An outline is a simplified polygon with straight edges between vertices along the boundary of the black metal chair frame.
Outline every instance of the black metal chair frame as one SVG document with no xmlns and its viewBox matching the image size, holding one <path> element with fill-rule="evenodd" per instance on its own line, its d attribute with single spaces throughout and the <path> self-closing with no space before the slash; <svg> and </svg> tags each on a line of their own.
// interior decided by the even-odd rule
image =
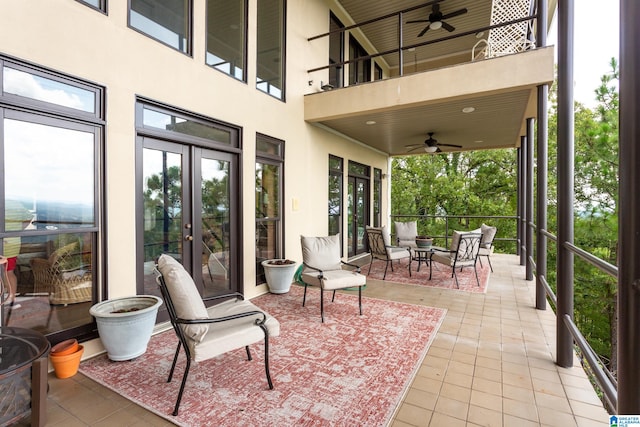
<svg viewBox="0 0 640 427">
<path fill-rule="evenodd" d="M 478 256 L 482 234 L 478 233 L 466 233 L 461 235 L 460 239 L 458 243 L 458 247 L 454 250 L 447 251 L 434 247 L 429 259 L 430 272 L 429 275 L 429 281 L 432 277 L 433 261 L 433 255 L 436 251 L 450 254 L 456 254 L 452 268 L 452 275 L 455 279 L 457 287 L 459 288 L 459 284 L 456 271 L 458 261 L 466 261 L 473 260 L 473 264 L 464 265 L 460 266 L 460 272 L 465 267 L 473 267 L 478 286 L 480 286 L 479 279 L 476 267 L 479 256 Z"/>
<path fill-rule="evenodd" d="M 481 257 L 486 256 L 492 273 L 493 271 L 493 269 L 492 264 L 490 259 L 491 251 L 492 247 L 493 249 L 493 238 L 492 240 L 489 244 L 489 248 L 485 248 L 490 252 L 486 254 L 479 253 L 478 257 L 481 267 L 483 267 L 482 261 Z M 482 249 L 481 247 L 480 252 Z"/>
<path fill-rule="evenodd" d="M 265 323 L 267 319 L 265 313 L 261 311 L 250 311 L 217 318 L 199 319 L 182 319 L 177 316 L 175 308 L 163 276 L 158 272 L 156 280 L 159 286 L 174 330 L 179 339 L 172 365 L 167 381 L 171 383 L 181 348 L 184 348 L 186 356 L 186 365 L 178 395 L 172 415 L 177 416 L 191 364 L 192 357 L 187 340 L 180 325 L 218 323 L 250 316 L 262 315 L 262 318 L 256 319 L 255 325 L 261 328 L 264 333 L 265 355 L 265 369 L 269 390 L 274 388 L 271 378 L 269 367 L 269 334 Z M 244 296 L 239 293 L 227 294 L 204 298 L 203 301 L 209 301 L 233 298 L 244 300 Z M 253 359 L 248 345 L 245 348 L 249 362 Z"/>
<path fill-rule="evenodd" d="M 367 275 L 370 274 L 371 267 L 375 259 L 378 259 L 386 262 L 383 280 L 385 280 L 389 264 L 393 273 L 393 259 L 390 259 L 388 255 L 387 249 L 400 248 L 406 249 L 409 254 L 409 276 L 412 277 L 411 268 L 411 263 L 412 257 L 411 248 L 398 246 L 389 246 L 384 244 L 384 238 L 382 234 L 382 230 L 376 229 L 368 229 L 365 231 L 367 234 L 371 261 Z"/>
<path fill-rule="evenodd" d="M 321 318 L 321 322 L 324 323 L 324 290 L 321 284 L 320 289 L 320 298 Z M 324 277 L 323 270 L 317 268 L 310 265 L 306 263 L 303 263 L 304 266 L 310 269 L 318 272 L 318 279 L 322 285 Z M 359 308 L 359 314 L 362 315 L 362 287 L 365 285 L 360 285 L 362 286 L 358 286 Z M 341 260 L 341 265 L 345 265 L 354 268 L 356 273 L 361 273 L 360 266 L 353 264 L 347 263 Z M 302 307 L 304 307 L 306 302 L 306 297 L 308 284 L 305 282 Z M 334 288 L 333 292 L 331 302 L 334 302 L 336 291 Z"/>
</svg>

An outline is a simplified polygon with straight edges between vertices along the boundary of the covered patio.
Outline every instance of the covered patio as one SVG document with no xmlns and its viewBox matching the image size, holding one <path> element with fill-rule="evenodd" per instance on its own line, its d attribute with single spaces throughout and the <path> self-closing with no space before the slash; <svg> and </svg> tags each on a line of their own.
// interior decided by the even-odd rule
<svg viewBox="0 0 640 427">
<path fill-rule="evenodd" d="M 537 310 L 535 304 L 535 282 L 525 280 L 525 270 L 515 255 L 493 254 L 492 259 L 494 268 L 486 294 L 477 294 L 419 286 L 405 285 L 369 279 L 364 296 L 413 304 L 441 307 L 448 310 L 445 320 L 391 422 L 391 426 L 463 426 L 480 425 L 503 426 L 537 426 L 542 425 L 587 426 L 608 425 L 608 415 L 588 380 L 576 356 L 573 368 L 562 368 L 555 363 L 555 331 L 556 317 L 551 309 Z M 71 379 L 60 380 L 51 374 L 47 419 L 50 425 L 126 425 L 151 426 L 172 425 L 163 419 L 80 374 Z"/>
</svg>

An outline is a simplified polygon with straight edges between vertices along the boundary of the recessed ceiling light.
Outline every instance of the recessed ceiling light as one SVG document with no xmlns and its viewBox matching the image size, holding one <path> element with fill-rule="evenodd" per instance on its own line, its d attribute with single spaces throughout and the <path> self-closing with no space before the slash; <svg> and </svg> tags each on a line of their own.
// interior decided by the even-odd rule
<svg viewBox="0 0 640 427">
<path fill-rule="evenodd" d="M 471 113 L 475 111 L 475 108 L 473 107 L 464 107 L 462 110 L 463 113 Z"/>
<path fill-rule="evenodd" d="M 376 124 L 376 121 L 372 120 L 369 120 L 364 123 L 368 125 L 372 125 Z"/>
<path fill-rule="evenodd" d="M 476 38 L 479 39 L 484 35 L 484 31 L 479 31 L 481 32 L 477 32 L 475 35 Z"/>
<path fill-rule="evenodd" d="M 474 143 L 482 143 L 485 141 L 481 140 L 475 140 Z"/>
<path fill-rule="evenodd" d="M 415 48 L 413 47 L 411 48 L 409 48 L 408 51 L 410 52 L 414 52 L 415 50 Z"/>
</svg>

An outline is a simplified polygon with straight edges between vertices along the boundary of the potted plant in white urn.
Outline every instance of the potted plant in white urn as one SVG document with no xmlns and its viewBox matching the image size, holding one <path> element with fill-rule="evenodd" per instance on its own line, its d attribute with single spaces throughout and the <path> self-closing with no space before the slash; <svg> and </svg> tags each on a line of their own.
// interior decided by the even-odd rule
<svg viewBox="0 0 640 427">
<path fill-rule="evenodd" d="M 154 327 L 158 310 L 164 301 L 155 295 L 138 295 L 107 300 L 96 304 L 91 307 L 89 313 L 95 317 L 100 338 L 107 352 L 109 359 L 115 361 L 131 360 L 145 353 Z"/>
<path fill-rule="evenodd" d="M 271 293 L 279 294 L 288 293 L 296 271 L 297 265 L 295 261 L 287 259 L 273 259 L 262 261 L 261 265 L 263 266 L 265 273 L 265 277 Z"/>
</svg>

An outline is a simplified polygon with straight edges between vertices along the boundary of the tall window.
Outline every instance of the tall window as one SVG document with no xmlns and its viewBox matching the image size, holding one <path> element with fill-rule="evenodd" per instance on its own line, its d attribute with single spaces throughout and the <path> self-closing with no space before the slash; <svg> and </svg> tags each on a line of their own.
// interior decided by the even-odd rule
<svg viewBox="0 0 640 427">
<path fill-rule="evenodd" d="M 130 26 L 147 35 L 182 52 L 191 54 L 191 28 L 190 24 L 191 20 L 192 0 L 130 0 L 129 21 Z"/>
<path fill-rule="evenodd" d="M 256 63 L 257 69 L 257 88 L 283 101 L 285 96 L 284 76 L 285 64 L 285 0 L 259 0 L 257 8 L 257 59 Z"/>
<path fill-rule="evenodd" d="M 350 63 L 349 70 L 349 84 L 351 85 L 371 81 L 371 59 L 367 58 L 354 62 Z M 349 59 L 354 60 L 368 55 L 367 51 L 363 48 L 353 36 L 351 36 L 349 42 Z"/>
<path fill-rule="evenodd" d="M 329 196 L 328 205 L 328 231 L 329 235 L 334 235 L 342 232 L 342 227 L 343 183 L 343 159 L 329 154 L 329 168 L 328 191 Z"/>
<path fill-rule="evenodd" d="M 330 15 L 330 31 L 332 33 L 329 37 L 329 63 L 330 65 L 342 63 L 344 60 L 344 32 L 333 32 L 345 27 L 332 12 Z M 329 69 L 329 83 L 333 86 L 338 88 L 343 86 L 344 76 L 344 69 L 342 65 L 337 65 Z"/>
<path fill-rule="evenodd" d="M 242 81 L 246 81 L 246 22 L 247 0 L 207 0 L 207 42 L 206 63 L 211 66 Z"/>
<path fill-rule="evenodd" d="M 381 212 L 382 190 L 382 172 L 379 168 L 374 168 L 374 175 L 373 184 L 374 188 L 373 195 L 373 227 L 381 227 Z"/>
<path fill-rule="evenodd" d="M 11 260 L 9 269 L 10 294 L 16 294 L 14 306 L 2 305 L 2 325 L 31 328 L 49 336 L 53 343 L 65 336 L 91 333 L 93 320 L 87 310 L 97 300 L 100 274 L 97 261 L 101 253 L 98 242 L 105 239 L 101 234 L 102 155 L 103 115 L 103 88 L 43 69 L 12 61 L 0 56 L 0 193 L 0 253 Z M 11 315 L 17 308 L 30 316 Z"/>
<path fill-rule="evenodd" d="M 261 264 L 263 260 L 283 257 L 282 243 L 283 241 L 282 208 L 283 176 L 284 150 L 284 142 L 264 135 L 257 135 L 257 141 L 255 191 L 256 213 L 256 284 L 265 283 L 264 269 Z"/>
</svg>

